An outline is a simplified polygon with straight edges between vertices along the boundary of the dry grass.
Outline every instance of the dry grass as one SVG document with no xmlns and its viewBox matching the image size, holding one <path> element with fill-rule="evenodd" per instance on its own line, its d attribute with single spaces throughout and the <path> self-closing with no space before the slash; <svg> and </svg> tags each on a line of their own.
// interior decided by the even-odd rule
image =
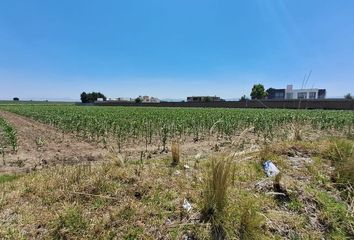
<svg viewBox="0 0 354 240">
<path fill-rule="evenodd" d="M 263 223 L 263 218 L 259 213 L 259 211 L 256 206 L 254 201 L 251 199 L 244 199 L 247 200 L 243 203 L 241 216 L 240 221 L 239 233 L 240 239 L 245 240 L 251 240 L 262 239 L 263 234 L 262 231 L 261 227 Z"/>
<path fill-rule="evenodd" d="M 232 169 L 231 161 L 228 159 L 212 159 L 211 165 L 208 177 L 205 188 L 204 195 L 204 206 L 201 212 L 201 220 L 204 222 L 211 222 L 211 235 L 213 239 L 226 239 L 226 233 L 223 226 L 223 217 L 228 198 L 227 193 L 230 186 L 231 181 Z"/>
<path fill-rule="evenodd" d="M 239 159 L 232 162 L 219 155 L 209 158 L 201 158 L 196 168 L 194 157 L 182 159 L 191 166 L 188 170 L 180 167 L 171 168 L 171 157 L 167 156 L 163 159 L 146 159 L 142 165 L 139 160 L 122 160 L 113 156 L 109 162 L 91 165 L 61 166 L 27 174 L 0 183 L 0 239 L 154 239 L 184 239 L 188 237 L 202 239 L 279 239 L 318 239 L 351 236 L 350 228 L 353 221 L 349 204 L 344 200 L 335 184 L 325 177 L 330 175 L 331 169 L 319 153 L 323 149 L 330 150 L 330 142 L 310 142 L 281 142 L 276 145 L 268 145 L 265 152 L 245 154 Z M 271 159 L 279 168 L 283 175 L 283 179 L 278 181 L 290 180 L 297 185 L 288 189 L 296 193 L 296 199 L 290 194 L 291 201 L 279 202 L 274 195 L 267 194 L 274 191 L 273 180 L 266 177 L 261 168 L 261 158 Z M 310 166 L 291 167 L 291 163 L 287 160 L 289 149 L 297 154 L 306 153 L 315 159 Z M 182 204 L 185 198 L 191 203 L 192 208 L 188 213 L 183 209 Z M 255 185 L 262 181 L 266 184 L 260 191 Z M 342 158 L 347 150 L 340 150 Z M 317 143 L 320 150 L 313 151 Z M 329 156 L 327 151 L 323 156 Z M 318 154 L 316 159 L 312 154 Z M 338 143 L 338 149 L 342 149 Z"/>
<path fill-rule="evenodd" d="M 177 166 L 180 162 L 180 145 L 178 141 L 173 141 L 172 144 L 171 148 L 172 156 L 172 166 Z"/>
<path fill-rule="evenodd" d="M 333 139 L 330 143 L 327 149 L 324 154 L 327 158 L 331 160 L 335 170 L 333 173 L 333 179 L 337 184 L 337 188 L 344 191 L 348 196 L 350 200 L 354 197 L 354 192 L 347 189 L 352 189 L 354 185 L 354 142 L 350 140 L 344 139 Z"/>
</svg>

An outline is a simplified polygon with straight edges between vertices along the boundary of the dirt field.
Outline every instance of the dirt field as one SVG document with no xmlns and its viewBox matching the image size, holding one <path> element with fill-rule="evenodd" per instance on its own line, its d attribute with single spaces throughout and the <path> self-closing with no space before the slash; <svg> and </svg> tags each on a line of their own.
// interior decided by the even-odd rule
<svg viewBox="0 0 354 240">
<path fill-rule="evenodd" d="M 16 129 L 17 133 L 19 148 L 17 153 L 8 153 L 5 157 L 5 161 L 6 165 L 0 164 L 0 173 L 21 172 L 26 172 L 43 168 L 59 164 L 71 164 L 83 162 L 90 162 L 102 160 L 107 153 L 107 151 L 89 143 L 81 141 L 74 136 L 68 134 L 64 134 L 55 128 L 38 122 L 22 116 L 7 112 L 1 110 L 0 115 Z"/>
</svg>

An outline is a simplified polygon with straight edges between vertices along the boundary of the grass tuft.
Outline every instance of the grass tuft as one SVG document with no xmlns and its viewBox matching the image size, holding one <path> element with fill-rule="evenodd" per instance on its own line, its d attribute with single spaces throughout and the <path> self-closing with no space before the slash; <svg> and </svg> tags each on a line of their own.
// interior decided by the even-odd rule
<svg viewBox="0 0 354 240">
<path fill-rule="evenodd" d="M 226 233 L 223 226 L 223 217 L 225 208 L 227 204 L 227 192 L 229 187 L 231 183 L 231 178 L 232 170 L 231 161 L 227 159 L 223 159 L 219 160 L 213 159 L 211 163 L 211 166 L 204 193 L 204 205 L 202 209 L 201 216 L 201 220 L 204 222 L 210 222 L 212 226 L 211 229 L 211 235 L 212 239 L 226 239 Z"/>
<path fill-rule="evenodd" d="M 67 206 L 67 207 L 64 211 L 59 214 L 57 218 L 52 224 L 53 224 L 52 229 L 53 229 L 52 233 L 52 237 L 55 239 L 68 239 L 76 237 L 82 237 L 81 234 L 85 232 L 86 229 L 88 224 L 84 219 L 82 215 L 82 211 L 79 207 L 75 206 Z"/>
<path fill-rule="evenodd" d="M 327 158 L 329 158 L 332 162 L 332 164 L 335 168 L 334 175 L 333 177 L 339 189 L 345 189 L 349 186 L 354 186 L 354 145 L 353 141 L 345 139 L 341 139 L 337 140 L 333 140 L 329 146 L 325 154 Z M 354 196 L 353 192 L 350 196 Z"/>
<path fill-rule="evenodd" d="M 177 166 L 180 162 L 180 144 L 176 141 L 175 140 L 172 144 L 171 150 L 172 154 L 172 166 Z"/>
<path fill-rule="evenodd" d="M 17 175 L 0 175 L 0 183 L 11 182 L 19 178 L 19 176 Z"/>
<path fill-rule="evenodd" d="M 263 218 L 259 215 L 257 207 L 256 207 L 254 202 L 250 199 L 249 199 L 243 203 L 240 221 L 240 227 L 239 229 L 240 239 L 245 240 L 251 240 L 262 239 L 262 231 L 261 226 L 263 222 Z"/>
</svg>

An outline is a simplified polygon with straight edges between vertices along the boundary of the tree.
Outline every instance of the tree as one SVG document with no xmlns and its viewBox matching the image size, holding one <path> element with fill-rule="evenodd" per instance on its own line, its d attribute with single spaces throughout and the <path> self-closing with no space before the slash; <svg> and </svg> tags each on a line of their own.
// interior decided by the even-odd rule
<svg viewBox="0 0 354 240">
<path fill-rule="evenodd" d="M 87 103 L 88 101 L 87 95 L 86 92 L 82 92 L 80 96 L 82 104 L 83 103 Z"/>
<path fill-rule="evenodd" d="M 203 100 L 202 98 L 203 102 L 211 102 L 212 101 L 211 97 L 207 96 L 208 97 L 204 97 Z"/>
<path fill-rule="evenodd" d="M 267 96 L 268 96 L 276 89 L 272 88 L 269 88 L 266 90 Z"/>
<path fill-rule="evenodd" d="M 14 101 L 19 101 L 19 98 L 18 97 L 14 97 L 13 100 Z"/>
<path fill-rule="evenodd" d="M 136 103 L 141 103 L 142 101 L 143 100 L 139 97 L 138 96 L 135 100 Z"/>
<path fill-rule="evenodd" d="M 252 89 L 251 96 L 252 99 L 263 99 L 267 96 L 267 92 L 265 92 L 265 89 L 263 85 L 261 84 L 255 84 Z"/>
<path fill-rule="evenodd" d="M 243 95 L 240 99 L 239 101 L 246 101 L 250 99 L 245 95 Z"/>
<path fill-rule="evenodd" d="M 103 98 L 104 101 L 106 101 L 106 99 L 105 95 L 99 92 L 95 92 L 89 93 L 84 92 L 80 94 L 82 103 L 92 103 L 96 101 L 97 101 L 98 98 Z"/>
<path fill-rule="evenodd" d="M 349 93 L 345 95 L 344 98 L 350 100 L 354 99 L 353 98 L 353 96 Z"/>
</svg>

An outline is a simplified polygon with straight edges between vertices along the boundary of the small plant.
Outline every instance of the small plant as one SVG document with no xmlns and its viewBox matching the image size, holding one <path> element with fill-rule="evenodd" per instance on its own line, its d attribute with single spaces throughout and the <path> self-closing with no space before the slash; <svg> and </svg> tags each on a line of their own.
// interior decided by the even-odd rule
<svg viewBox="0 0 354 240">
<path fill-rule="evenodd" d="M 5 148 L 0 142 L 0 154 L 2 158 L 3 162 L 4 167 L 6 165 L 5 158 Z"/>
<path fill-rule="evenodd" d="M 77 207 L 73 206 L 70 206 L 62 212 L 54 222 L 53 225 L 53 230 L 52 234 L 55 239 L 69 239 L 75 236 L 79 237 L 85 230 L 87 226 L 87 222 L 83 218 L 81 209 Z"/>
<path fill-rule="evenodd" d="M 288 203 L 287 207 L 292 211 L 296 212 L 300 212 L 304 207 L 303 203 L 298 199 L 298 198 L 292 197 L 290 202 Z"/>
<path fill-rule="evenodd" d="M 334 140 L 329 147 L 325 155 L 325 156 L 331 160 L 334 167 L 335 167 L 334 176 L 334 180 L 338 183 L 338 187 L 345 189 L 349 185 L 354 186 L 354 146 L 353 142 L 349 140 L 342 139 L 340 140 Z"/>
<path fill-rule="evenodd" d="M 10 182 L 15 180 L 19 178 L 19 176 L 17 175 L 0 175 L 0 183 Z"/>
<path fill-rule="evenodd" d="M 180 146 L 178 142 L 176 141 L 175 140 L 172 144 L 171 150 L 172 154 L 172 166 L 177 166 L 179 164 L 180 160 Z"/>
<path fill-rule="evenodd" d="M 263 219 L 262 218 L 259 214 L 257 209 L 254 203 L 251 199 L 247 199 L 249 200 L 244 201 L 242 208 L 241 216 L 240 221 L 240 226 L 239 231 L 240 239 L 245 240 L 251 240 L 262 239 L 262 230 L 260 227 L 262 224 Z"/>
<path fill-rule="evenodd" d="M 201 220 L 204 222 L 210 222 L 212 227 L 211 228 L 211 233 L 212 239 L 226 239 L 226 234 L 225 230 L 223 226 L 223 217 L 225 208 L 227 204 L 227 192 L 229 187 L 231 183 L 231 178 L 232 170 L 231 161 L 227 159 L 217 160 L 213 159 L 211 163 L 211 167 L 207 181 L 204 193 L 204 205 L 202 209 L 201 216 Z"/>
<path fill-rule="evenodd" d="M 0 118 L 0 130 L 3 130 L 3 136 L 5 144 L 11 146 L 13 152 L 17 152 L 18 148 L 17 137 L 17 133 L 15 129 L 8 123 L 4 120 L 5 119 Z"/>
<path fill-rule="evenodd" d="M 44 144 L 44 139 L 43 141 L 42 137 L 38 137 L 34 140 L 36 141 L 37 148 L 39 148 L 43 146 Z"/>
<path fill-rule="evenodd" d="M 301 141 L 302 139 L 300 125 L 297 121 L 294 125 L 294 141 Z"/>
<path fill-rule="evenodd" d="M 330 239 L 350 239 L 350 236 L 353 236 L 354 232 L 353 230 L 354 224 L 354 218 L 352 214 L 348 214 L 349 212 L 348 206 L 342 202 L 337 200 L 326 192 L 318 191 L 313 191 L 315 194 L 315 199 L 319 204 L 321 211 L 319 215 L 319 219 L 328 226 L 328 231 L 330 235 Z"/>
</svg>

